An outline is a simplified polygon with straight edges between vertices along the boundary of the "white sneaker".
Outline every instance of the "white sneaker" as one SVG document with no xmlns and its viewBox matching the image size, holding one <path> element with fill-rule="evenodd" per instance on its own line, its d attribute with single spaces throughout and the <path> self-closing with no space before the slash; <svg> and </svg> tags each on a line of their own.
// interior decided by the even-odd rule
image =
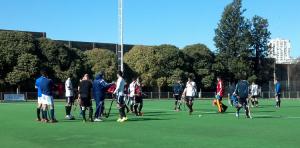
<svg viewBox="0 0 300 148">
<path fill-rule="evenodd" d="M 121 122 L 125 122 L 128 118 L 127 117 L 123 117 L 120 121 Z"/>
<path fill-rule="evenodd" d="M 95 122 L 102 122 L 104 120 L 102 120 L 98 118 L 94 119 Z"/>
<path fill-rule="evenodd" d="M 236 117 L 239 118 L 239 114 L 240 113 L 236 112 Z"/>
<path fill-rule="evenodd" d="M 66 115 L 65 119 L 70 120 L 72 118 L 68 115 Z"/>
<path fill-rule="evenodd" d="M 117 122 L 121 122 L 123 120 L 120 118 L 118 118 Z"/>
</svg>

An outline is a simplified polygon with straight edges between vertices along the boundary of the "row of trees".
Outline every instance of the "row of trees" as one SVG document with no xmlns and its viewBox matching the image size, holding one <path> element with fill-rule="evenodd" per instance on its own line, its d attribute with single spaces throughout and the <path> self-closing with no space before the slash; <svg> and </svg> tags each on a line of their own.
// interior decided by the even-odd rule
<svg viewBox="0 0 300 148">
<path fill-rule="evenodd" d="M 214 54 L 205 44 L 198 44 L 186 46 L 182 49 L 172 45 L 146 46 L 136 46 L 124 55 L 125 73 L 125 77 L 129 82 L 132 77 L 140 76 L 144 84 L 150 89 L 157 88 L 159 92 L 162 89 L 167 89 L 177 80 L 186 80 L 188 75 L 194 76 L 198 88 L 209 90 L 214 89 L 216 76 L 221 76 L 228 82 L 232 82 L 245 76 L 251 81 L 257 81 L 260 85 L 264 81 L 272 79 L 273 71 L 273 61 L 266 58 L 268 48 L 267 43 L 270 36 L 268 29 L 268 20 L 256 15 L 250 20 L 243 16 L 242 0 L 233 0 L 233 2 L 226 6 L 221 19 L 216 30 L 214 39 L 217 50 Z M 50 77 L 57 83 L 64 82 L 68 76 L 72 76 L 76 84 L 85 72 L 92 76 L 101 71 L 105 72 L 107 81 L 112 81 L 116 79 L 117 63 L 116 56 L 114 52 L 104 49 L 95 49 L 87 51 L 83 51 L 65 46 L 66 45 L 45 38 L 35 39 L 29 34 L 21 32 L 12 32 L 0 31 L 0 85 L 2 89 L 6 86 L 15 86 L 33 90 L 34 84 L 34 79 L 39 76 L 39 70 L 45 67 L 50 70 Z"/>
</svg>

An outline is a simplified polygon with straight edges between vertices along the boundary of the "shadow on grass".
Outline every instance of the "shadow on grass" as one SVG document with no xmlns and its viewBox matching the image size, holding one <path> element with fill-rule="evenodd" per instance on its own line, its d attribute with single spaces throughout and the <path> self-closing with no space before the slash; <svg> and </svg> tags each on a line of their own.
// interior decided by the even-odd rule
<svg viewBox="0 0 300 148">
<path fill-rule="evenodd" d="M 253 112 L 276 112 L 274 111 L 269 111 L 271 110 L 264 111 L 260 110 L 256 110 Z"/>
<path fill-rule="evenodd" d="M 265 119 L 277 119 L 275 118 L 279 119 L 277 118 L 283 118 L 279 116 L 275 116 L 267 115 L 265 116 L 253 116 L 253 118 L 255 118 L 260 119 L 258 118 Z"/>
<path fill-rule="evenodd" d="M 166 112 L 167 111 L 152 111 L 148 112 L 144 112 L 144 116 L 165 116 L 174 115 L 174 114 Z"/>
<path fill-rule="evenodd" d="M 145 121 L 152 121 L 150 120 L 155 121 L 161 121 L 166 120 L 170 120 L 173 118 L 162 118 L 164 119 L 160 118 L 152 118 L 143 117 L 139 118 L 132 118 L 127 121 L 131 122 L 134 121 L 132 122 Z"/>
</svg>

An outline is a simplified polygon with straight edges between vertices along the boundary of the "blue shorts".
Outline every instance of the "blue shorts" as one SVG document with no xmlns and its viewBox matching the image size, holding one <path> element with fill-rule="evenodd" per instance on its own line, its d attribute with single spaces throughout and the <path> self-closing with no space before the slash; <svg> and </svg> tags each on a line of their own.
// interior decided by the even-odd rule
<svg viewBox="0 0 300 148">
<path fill-rule="evenodd" d="M 230 98 L 232 101 L 234 106 L 237 106 L 239 102 L 238 101 L 238 100 L 236 96 L 232 95 Z"/>
</svg>

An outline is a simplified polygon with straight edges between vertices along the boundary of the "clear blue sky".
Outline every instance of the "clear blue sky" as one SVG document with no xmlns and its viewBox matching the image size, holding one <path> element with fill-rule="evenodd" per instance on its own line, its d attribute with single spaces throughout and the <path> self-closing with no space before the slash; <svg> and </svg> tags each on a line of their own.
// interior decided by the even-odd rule
<svg viewBox="0 0 300 148">
<path fill-rule="evenodd" d="M 117 0 L 0 0 L 0 29 L 8 29 L 47 32 L 48 37 L 54 39 L 72 40 L 105 42 L 118 43 L 118 37 Z M 181 48 L 187 45 L 197 43 L 205 43 L 210 49 L 215 50 L 213 39 L 214 35 L 214 30 L 217 26 L 225 6 L 233 0 L 124 0 L 124 43 L 133 44 L 157 45 L 166 43 L 175 45 Z M 249 18 L 255 15 L 259 15 L 268 19 L 270 24 L 269 28 L 272 34 L 272 38 L 278 37 L 291 40 L 292 46 L 292 57 L 300 57 L 300 15 L 299 17 L 300 4 L 300 0 L 243 0 L 243 8 L 247 9 L 245 16 Z"/>
</svg>

